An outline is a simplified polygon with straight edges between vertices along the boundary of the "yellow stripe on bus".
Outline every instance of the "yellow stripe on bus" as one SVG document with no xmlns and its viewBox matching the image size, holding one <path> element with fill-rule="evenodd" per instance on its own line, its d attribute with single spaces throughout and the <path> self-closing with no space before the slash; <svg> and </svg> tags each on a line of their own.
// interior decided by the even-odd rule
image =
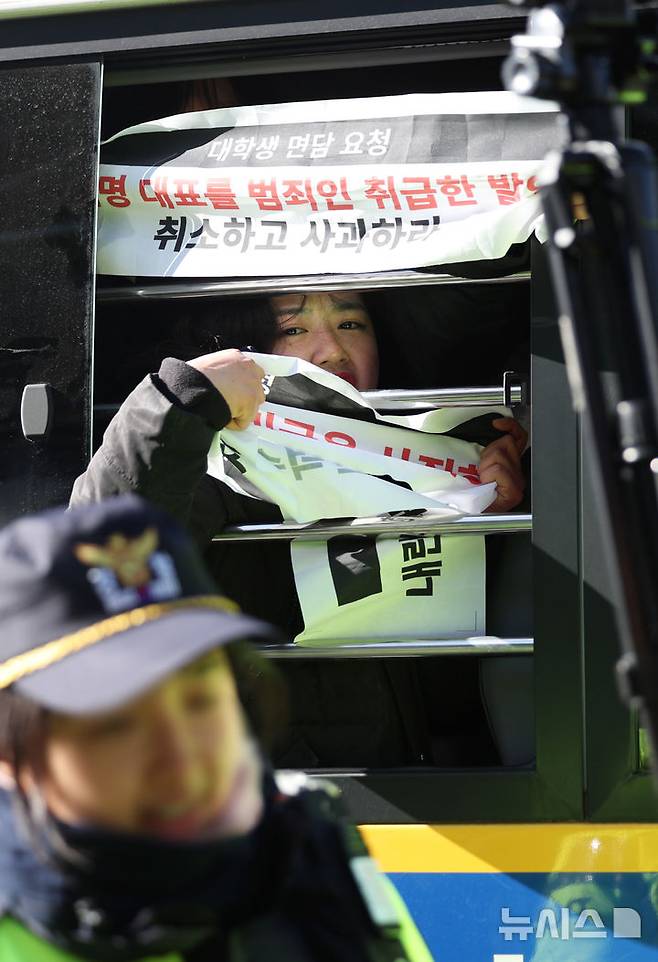
<svg viewBox="0 0 658 962">
<path fill-rule="evenodd" d="M 633 824 L 517 824 L 513 825 L 376 825 L 360 826 L 366 841 L 382 870 L 387 872 L 506 873 L 550 872 L 658 872 L 658 826 Z"/>
</svg>

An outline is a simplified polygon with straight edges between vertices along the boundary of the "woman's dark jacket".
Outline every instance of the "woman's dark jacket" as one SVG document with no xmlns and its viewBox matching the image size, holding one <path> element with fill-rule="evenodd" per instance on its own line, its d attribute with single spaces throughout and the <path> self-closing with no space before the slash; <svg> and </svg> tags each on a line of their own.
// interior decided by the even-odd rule
<svg viewBox="0 0 658 962">
<path fill-rule="evenodd" d="M 111 422 L 85 473 L 74 482 L 71 504 L 81 504 L 133 490 L 163 508 L 188 528 L 202 549 L 207 564 L 222 591 L 236 600 L 245 611 L 277 625 L 292 639 L 304 625 L 294 581 L 288 543 L 270 541 L 255 543 L 211 543 L 212 537 L 229 525 L 283 521 L 278 506 L 239 494 L 206 473 L 207 454 L 215 433 L 229 422 L 231 415 L 226 401 L 205 376 L 186 363 L 168 357 L 157 374 L 149 375 L 133 390 Z M 427 758 L 427 739 L 413 663 L 403 658 L 389 663 L 378 659 L 343 662 L 327 660 L 310 662 L 306 659 L 285 663 L 291 694 L 291 730 L 275 761 L 285 767 L 339 766 L 370 767 L 420 763 Z"/>
</svg>

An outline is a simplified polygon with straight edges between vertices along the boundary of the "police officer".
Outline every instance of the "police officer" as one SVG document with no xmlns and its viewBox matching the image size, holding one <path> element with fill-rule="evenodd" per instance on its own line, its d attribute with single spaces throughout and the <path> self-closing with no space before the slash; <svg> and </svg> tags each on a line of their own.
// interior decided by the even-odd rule
<svg viewBox="0 0 658 962">
<path fill-rule="evenodd" d="M 239 613 L 235 604 L 219 594 L 185 533 L 164 515 L 132 495 L 69 511 L 57 510 L 16 521 L 0 534 L 0 955 L 0 962 L 139 962 L 278 962 L 389 962 L 406 959 L 425 962 L 431 958 L 395 890 L 373 867 L 359 834 L 340 820 L 332 786 L 310 786 L 301 775 L 275 780 L 262 757 L 238 693 L 255 668 L 244 639 L 274 637 L 273 628 Z"/>
</svg>

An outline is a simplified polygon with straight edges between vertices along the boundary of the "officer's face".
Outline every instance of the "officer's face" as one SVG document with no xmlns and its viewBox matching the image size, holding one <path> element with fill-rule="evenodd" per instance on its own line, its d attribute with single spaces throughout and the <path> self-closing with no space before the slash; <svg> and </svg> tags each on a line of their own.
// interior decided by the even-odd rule
<svg viewBox="0 0 658 962">
<path fill-rule="evenodd" d="M 347 380 L 361 391 L 376 389 L 378 380 L 378 350 L 373 324 L 358 293 L 350 292 L 304 294 L 294 294 L 272 297 L 271 302 L 276 315 L 279 333 L 271 349 L 272 353 L 297 357 L 308 361 Z"/>
<path fill-rule="evenodd" d="M 261 816 L 262 804 L 259 775 L 229 663 L 223 651 L 213 652 L 167 679 L 163 684 L 115 712 L 81 718 L 58 715 L 50 716 L 45 745 L 44 770 L 37 781 L 53 815 L 69 823 L 89 822 L 119 830 L 179 839 L 241 834 L 251 829 Z"/>
</svg>

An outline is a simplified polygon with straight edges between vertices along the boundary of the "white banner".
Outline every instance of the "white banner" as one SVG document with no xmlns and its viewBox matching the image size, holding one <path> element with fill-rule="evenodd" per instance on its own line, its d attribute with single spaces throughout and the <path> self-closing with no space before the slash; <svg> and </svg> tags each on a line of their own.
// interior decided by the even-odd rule
<svg viewBox="0 0 658 962">
<path fill-rule="evenodd" d="M 171 277 L 215 277 L 368 272 L 498 258 L 542 227 L 535 176 L 546 153 L 560 141 L 557 106 L 506 92 L 422 95 L 232 108 L 191 113 L 129 128 L 107 141 L 102 148 L 99 184 L 98 272 L 102 274 Z"/>
<path fill-rule="evenodd" d="M 439 410 L 410 416 L 381 416 L 345 381 L 297 358 L 253 354 L 267 374 L 268 399 L 247 431 L 222 430 L 210 450 L 208 472 L 241 493 L 278 504 L 286 520 L 309 523 L 330 518 L 363 518 L 394 512 L 450 521 L 485 509 L 495 498 L 495 484 L 480 485 L 478 467 L 482 446 L 475 438 L 488 434 L 492 419 L 510 414 L 502 407 Z M 483 537 L 438 537 L 429 531 L 388 539 L 359 535 L 357 522 L 353 530 L 324 542 L 292 542 L 290 554 L 306 629 L 295 641 L 306 645 L 348 642 L 365 638 L 376 640 L 458 638 L 485 633 L 485 558 Z"/>
</svg>

